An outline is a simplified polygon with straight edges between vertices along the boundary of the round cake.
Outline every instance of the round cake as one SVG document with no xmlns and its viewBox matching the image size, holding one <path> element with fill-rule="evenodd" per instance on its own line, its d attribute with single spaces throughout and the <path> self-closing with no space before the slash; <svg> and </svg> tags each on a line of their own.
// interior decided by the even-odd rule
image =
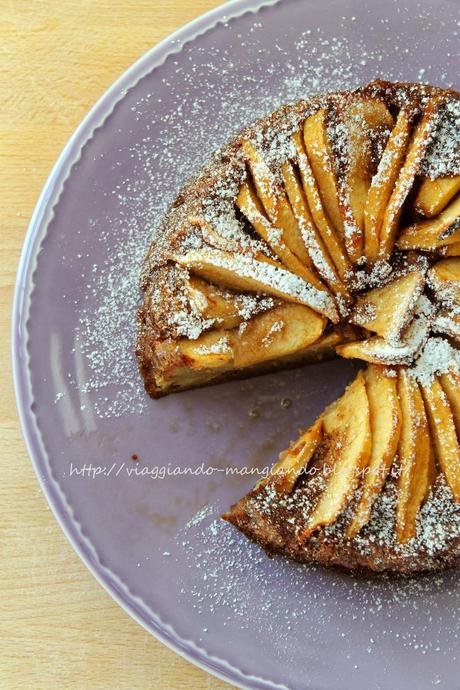
<svg viewBox="0 0 460 690">
<path fill-rule="evenodd" d="M 183 188 L 151 244 L 142 272 L 143 304 L 139 310 L 137 356 L 147 392 L 155 397 L 190 388 L 339 356 L 363 361 L 363 368 L 345 391 L 280 457 L 270 474 L 223 516 L 267 551 L 299 560 L 366 570 L 408 573 L 437 570 L 460 562 L 460 93 L 425 85 L 376 81 L 354 91 L 320 95 L 283 107 L 240 132 L 229 144 L 214 153 L 207 166 Z"/>
</svg>

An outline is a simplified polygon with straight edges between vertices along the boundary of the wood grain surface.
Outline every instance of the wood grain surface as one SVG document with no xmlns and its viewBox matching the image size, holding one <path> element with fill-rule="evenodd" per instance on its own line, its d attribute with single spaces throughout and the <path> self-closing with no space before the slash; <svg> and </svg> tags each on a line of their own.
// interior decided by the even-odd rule
<svg viewBox="0 0 460 690">
<path fill-rule="evenodd" d="M 71 548 L 52 515 L 39 488 L 20 434 L 12 387 L 10 364 L 10 311 L 16 269 L 24 235 L 38 195 L 57 156 L 84 115 L 112 82 L 149 48 L 188 21 L 221 3 L 214 0 L 0 0 L 1 101 L 0 122 L 0 192 L 1 196 L 0 263 L 0 354 L 3 364 L 0 370 L 0 420 L 2 480 L 0 484 L 2 568 L 2 594 L 0 598 L 0 690 L 102 690 L 221 690 L 232 687 L 203 672 L 164 647 L 125 614 L 101 588 Z"/>
</svg>

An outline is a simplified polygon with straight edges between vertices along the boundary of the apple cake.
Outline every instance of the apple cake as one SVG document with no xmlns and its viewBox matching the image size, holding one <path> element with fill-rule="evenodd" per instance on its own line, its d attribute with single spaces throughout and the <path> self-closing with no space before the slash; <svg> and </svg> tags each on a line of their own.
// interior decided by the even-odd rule
<svg viewBox="0 0 460 690">
<path fill-rule="evenodd" d="M 143 303 L 139 310 L 137 357 L 147 391 L 153 397 L 238 377 L 247 376 L 335 356 L 358 359 L 365 363 L 353 382 L 283 454 L 270 472 L 223 517 L 272 554 L 277 553 L 302 561 L 376 571 L 411 572 L 437 570 L 460 562 L 460 93 L 420 84 L 393 83 L 377 80 L 358 90 L 317 96 L 281 108 L 240 132 L 230 143 L 214 153 L 208 164 L 187 184 L 170 209 L 147 254 L 142 273 Z"/>
</svg>

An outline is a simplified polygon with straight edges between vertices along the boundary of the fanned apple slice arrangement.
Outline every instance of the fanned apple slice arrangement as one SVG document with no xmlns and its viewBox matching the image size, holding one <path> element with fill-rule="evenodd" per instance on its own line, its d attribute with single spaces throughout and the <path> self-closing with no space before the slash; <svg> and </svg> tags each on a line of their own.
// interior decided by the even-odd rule
<svg viewBox="0 0 460 690">
<path fill-rule="evenodd" d="M 282 108 L 248 129 L 215 155 L 211 163 L 187 186 L 165 219 L 163 235 L 152 244 L 143 271 L 144 304 L 139 311 L 138 359 L 148 392 L 155 397 L 187 388 L 319 360 L 336 355 L 369 363 L 344 392 L 281 457 L 269 475 L 223 516 L 269 552 L 328 565 L 406 572 L 437 569 L 460 562 L 460 261 L 460 94 L 431 87 L 377 81 L 352 93 L 331 94 Z"/>
</svg>

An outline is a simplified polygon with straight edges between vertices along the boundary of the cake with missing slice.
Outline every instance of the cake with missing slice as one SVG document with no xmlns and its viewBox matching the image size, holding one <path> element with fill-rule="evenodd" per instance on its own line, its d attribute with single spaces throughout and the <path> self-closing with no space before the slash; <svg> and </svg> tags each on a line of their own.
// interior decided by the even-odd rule
<svg viewBox="0 0 460 690">
<path fill-rule="evenodd" d="M 282 108 L 247 128 L 214 155 L 202 172 L 187 184 L 169 212 L 146 257 L 142 275 L 143 304 L 139 311 L 137 356 L 147 391 L 154 396 L 337 356 L 362 360 L 368 366 L 280 458 L 269 475 L 223 516 L 268 551 L 300 560 L 380 571 L 413 572 L 438 569 L 460 563 L 460 142 L 460 94 L 424 85 L 376 81 L 356 91 L 322 95 Z"/>
</svg>

